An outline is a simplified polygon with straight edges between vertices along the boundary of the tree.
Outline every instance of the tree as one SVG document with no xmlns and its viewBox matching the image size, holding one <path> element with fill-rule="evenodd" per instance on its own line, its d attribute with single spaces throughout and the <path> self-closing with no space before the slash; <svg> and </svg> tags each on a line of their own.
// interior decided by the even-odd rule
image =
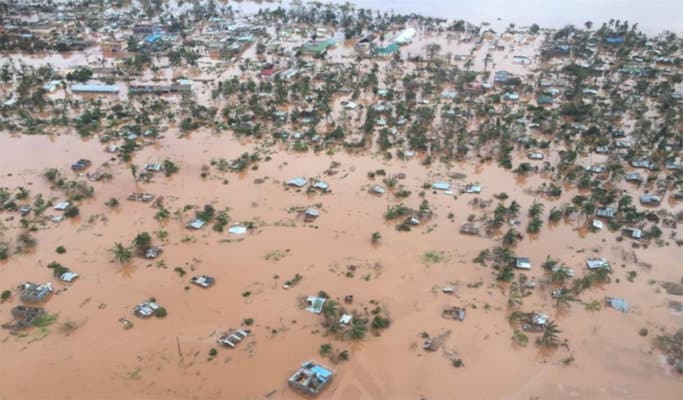
<svg viewBox="0 0 683 400">
<path fill-rule="evenodd" d="M 84 83 L 92 77 L 93 73 L 88 67 L 83 67 L 71 72 L 66 75 L 66 79 L 70 81 L 76 81 Z"/>
<path fill-rule="evenodd" d="M 534 35 L 538 33 L 540 29 L 539 25 L 535 23 L 529 27 L 529 33 Z"/>
<path fill-rule="evenodd" d="M 536 218 L 540 217 L 543 212 L 544 206 L 542 203 L 539 203 L 535 201 L 532 205 L 529 210 L 529 216 L 535 219 Z"/>
<path fill-rule="evenodd" d="M 552 282 L 558 282 L 562 283 L 571 278 L 571 274 L 569 269 L 567 267 L 561 266 L 563 267 L 556 268 L 552 271 L 551 278 Z"/>
<path fill-rule="evenodd" d="M 152 240 L 151 235 L 147 232 L 143 232 L 136 235 L 132 242 L 136 249 L 137 253 L 142 253 L 146 251 L 151 245 Z"/>
<path fill-rule="evenodd" d="M 513 228 L 510 228 L 503 237 L 502 242 L 504 246 L 506 246 L 511 247 L 516 245 L 521 236 L 517 230 Z"/>
<path fill-rule="evenodd" d="M 361 321 L 355 318 L 350 328 L 347 332 L 348 336 L 353 340 L 359 340 L 364 338 L 367 328 L 365 324 Z"/>
<path fill-rule="evenodd" d="M 132 251 L 127 247 L 123 245 L 119 242 L 116 242 L 112 248 L 108 251 L 112 257 L 112 261 L 117 263 L 124 264 L 128 262 L 132 257 Z"/>
<path fill-rule="evenodd" d="M 324 303 L 324 304 L 322 308 L 322 313 L 326 319 L 336 319 L 336 318 L 338 314 L 339 307 L 337 302 L 333 300 L 329 299 Z"/>
<path fill-rule="evenodd" d="M 571 290 L 567 288 L 562 287 L 557 294 L 555 298 L 556 300 L 556 307 L 558 308 L 563 307 L 570 308 L 571 306 L 570 302 L 577 300 L 572 294 Z"/>
<path fill-rule="evenodd" d="M 545 325 L 542 336 L 538 340 L 538 344 L 542 346 L 547 348 L 552 347 L 557 347 L 559 343 L 559 338 L 558 336 L 561 332 L 558 328 L 557 324 L 553 321 L 551 321 Z"/>
</svg>

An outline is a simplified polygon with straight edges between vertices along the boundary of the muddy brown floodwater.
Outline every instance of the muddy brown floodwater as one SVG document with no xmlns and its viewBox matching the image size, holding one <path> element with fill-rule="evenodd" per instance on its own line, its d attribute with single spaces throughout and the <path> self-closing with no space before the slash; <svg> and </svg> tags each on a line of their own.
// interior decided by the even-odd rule
<svg viewBox="0 0 683 400">
<path fill-rule="evenodd" d="M 200 131 L 179 139 L 171 128 L 159 142 L 136 153 L 136 163 L 176 159 L 181 171 L 172 177 L 156 176 L 151 183 L 135 183 L 128 167 L 112 162 L 113 180 L 95 184 L 96 196 L 82 203 L 80 217 L 37 231 L 38 247 L 32 254 L 14 255 L 0 265 L 0 281 L 5 289 L 27 280 L 41 282 L 52 279 L 46 265 L 55 259 L 82 275 L 72 284 L 55 283 L 58 292 L 44 306 L 59 319 L 45 331 L 34 329 L 22 338 L 1 332 L 0 399 L 124 399 L 265 399 L 301 399 L 285 383 L 296 366 L 307 359 L 319 359 L 320 344 L 327 343 L 350 352 L 350 360 L 334 365 L 337 374 L 321 399 L 444 399 L 456 397 L 486 399 L 680 399 L 681 378 L 668 375 L 650 339 L 638 335 L 639 328 L 648 327 L 652 333 L 681 326 L 681 318 L 669 312 L 667 295 L 649 280 L 680 280 L 680 249 L 673 246 L 632 249 L 616 242 L 609 231 L 579 235 L 576 223 L 545 227 L 537 238 L 525 237 L 515 252 L 530 257 L 535 267 L 527 274 L 540 281 L 544 273 L 539 264 L 549 255 L 559 258 L 583 275 L 585 258 L 594 252 L 613 261 L 619 282 L 588 290 L 582 297 L 585 302 L 608 295 L 628 298 L 633 310 L 625 314 L 609 309 L 591 313 L 578 303 L 568 311 L 557 313 L 547 290 L 536 290 L 524 300 L 524 310 L 546 311 L 559 325 L 570 346 L 545 353 L 531 344 L 525 348 L 513 346 L 507 317 L 507 294 L 495 284 L 495 271 L 471 262 L 478 252 L 495 244 L 493 239 L 465 236 L 457 232 L 469 215 L 483 213 L 469 204 L 474 196 L 424 192 L 436 215 L 426 225 L 401 233 L 383 220 L 383 211 L 397 200 L 369 195 L 367 171 L 383 168 L 389 173 L 406 173 L 401 183 L 414 193 L 403 201 L 417 208 L 422 185 L 458 172 L 468 176 L 460 183 L 481 182 L 483 200 L 504 191 L 521 204 L 522 216 L 536 197 L 526 189 L 539 187 L 541 179 L 532 175 L 520 184 L 510 173 L 488 164 L 465 163 L 424 167 L 419 159 L 387 162 L 369 155 L 271 153 L 272 159 L 243 174 L 219 174 L 213 167 L 207 179 L 199 176 L 211 158 L 233 159 L 255 146 L 229 137 Z M 87 155 L 97 167 L 110 159 L 97 140 L 82 140 L 75 135 L 10 137 L 0 136 L 0 186 L 22 187 L 60 199 L 60 193 L 52 191 L 41 174 L 46 168 L 57 167 L 71 175 L 70 162 Z M 391 327 L 356 343 L 321 336 L 320 317 L 298 308 L 296 299 L 322 291 L 338 299 L 352 293 L 355 307 L 369 306 L 376 299 L 391 316 Z M 177 216 L 158 224 L 150 204 L 124 201 L 128 193 L 141 190 L 162 196 L 169 211 L 211 202 L 218 210 L 229 206 L 232 221 L 257 221 L 257 227 L 239 242 L 208 227 L 191 233 Z M 124 267 L 109 261 L 108 249 L 116 242 L 128 243 L 137 232 L 167 230 L 162 257 L 151 262 L 137 257 Z M 245 318 L 253 318 L 252 335 L 235 350 L 220 348 L 215 359 L 207 360 L 218 331 L 239 327 Z M 282 182 L 295 176 L 322 177 L 331 185 L 331 194 L 315 195 L 284 189 Z M 168 317 L 143 320 L 133 317 L 132 306 L 153 295 L 168 311 Z M 287 209 L 321 203 L 322 214 L 314 223 L 304 223 Z M 435 336 L 449 331 L 442 348 L 432 353 L 422 351 L 422 331 Z M 467 318 L 463 322 L 441 319 L 440 312 L 445 305 L 467 306 Z M 208 291 L 188 284 L 190 275 L 212 274 L 218 283 Z M 426 265 L 421 256 L 428 251 L 443 251 L 443 261 Z M 570 188 L 558 201 L 543 200 L 547 210 L 577 194 Z M 19 220 L 3 221 L 6 237 L 16 233 Z M 283 289 L 283 282 L 298 273 L 304 278 L 290 290 Z M 66 321 L 75 321 L 80 327 L 66 336 L 59 328 Z M 3 319 L 19 301 L 16 297 L 0 305 Z M 114 212 L 102 203 L 113 196 L 122 202 Z M 322 175 L 333 161 L 341 163 L 335 176 Z M 118 321 L 122 316 L 132 320 L 135 328 L 124 330 Z M 465 368 L 455 369 L 448 358 L 457 353 Z M 440 287 L 456 285 L 456 295 L 441 294 Z M 378 230 L 382 236 L 380 244 L 372 245 L 369 236 Z M 633 284 L 625 280 L 629 270 L 638 270 Z M 347 265 L 358 266 L 352 277 L 346 277 Z M 53 251 L 60 244 L 68 250 L 61 256 Z M 174 268 L 183 267 L 189 274 L 181 278 Z M 652 266 L 639 268 L 632 256 Z M 561 361 L 573 357 L 570 367 Z"/>
</svg>

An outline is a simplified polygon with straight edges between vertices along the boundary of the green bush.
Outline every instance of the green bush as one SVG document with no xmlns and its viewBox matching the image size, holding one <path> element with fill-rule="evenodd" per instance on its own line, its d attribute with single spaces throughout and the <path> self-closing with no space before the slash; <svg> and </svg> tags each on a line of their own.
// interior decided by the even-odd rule
<svg viewBox="0 0 683 400">
<path fill-rule="evenodd" d="M 163 318 L 167 316 L 167 310 L 163 307 L 159 307 L 155 312 L 155 316 L 159 318 Z"/>
</svg>

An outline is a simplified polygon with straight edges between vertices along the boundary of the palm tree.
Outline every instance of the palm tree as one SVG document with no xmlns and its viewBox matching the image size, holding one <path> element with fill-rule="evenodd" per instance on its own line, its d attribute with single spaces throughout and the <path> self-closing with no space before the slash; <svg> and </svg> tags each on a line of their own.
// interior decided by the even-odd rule
<svg viewBox="0 0 683 400">
<path fill-rule="evenodd" d="M 549 323 L 545 325 L 542 337 L 538 339 L 538 344 L 544 347 L 558 347 L 559 341 L 558 334 L 562 332 L 558 329 L 557 325 L 554 321 L 550 321 Z"/>
<path fill-rule="evenodd" d="M 561 267 L 553 269 L 551 275 L 551 281 L 554 282 L 564 283 L 566 281 L 564 280 L 568 280 L 572 277 L 570 271 L 567 267 L 563 266 L 561 266 Z"/>
<path fill-rule="evenodd" d="M 326 319 L 336 319 L 338 312 L 339 306 L 338 308 L 338 304 L 335 300 L 328 299 L 324 304 L 322 308 L 322 313 Z"/>
<path fill-rule="evenodd" d="M 559 290 L 556 296 L 556 308 L 564 307 L 569 308 L 571 307 L 570 302 L 578 300 L 570 293 L 572 293 L 570 289 L 563 287 Z"/>
<path fill-rule="evenodd" d="M 522 304 L 522 298 L 519 292 L 516 287 L 515 288 L 511 288 L 508 299 L 508 305 L 511 309 L 512 308 L 516 307 Z"/>
<path fill-rule="evenodd" d="M 112 261 L 117 263 L 124 264 L 128 262 L 131 258 L 133 254 L 130 248 L 123 245 L 119 242 L 116 242 L 113 248 L 109 249 L 109 253 L 110 253 L 112 257 Z"/>
</svg>

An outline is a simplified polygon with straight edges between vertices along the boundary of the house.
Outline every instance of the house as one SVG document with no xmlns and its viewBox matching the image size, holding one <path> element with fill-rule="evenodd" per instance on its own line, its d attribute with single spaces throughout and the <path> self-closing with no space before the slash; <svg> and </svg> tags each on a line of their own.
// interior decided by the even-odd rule
<svg viewBox="0 0 683 400">
<path fill-rule="evenodd" d="M 382 57 L 389 56 L 395 53 L 398 53 L 400 50 L 399 44 L 395 43 L 392 43 L 387 46 L 381 47 L 382 46 L 375 47 L 372 51 L 372 53 L 376 56 Z"/>
<path fill-rule="evenodd" d="M 61 81 L 57 80 L 52 80 L 43 85 L 42 88 L 44 91 L 48 92 L 48 93 L 53 91 L 58 88 L 61 83 Z"/>
<path fill-rule="evenodd" d="M 316 56 L 320 57 L 325 55 L 328 49 L 336 44 L 334 39 L 326 39 L 319 41 L 311 41 L 306 43 L 301 47 L 300 51 L 304 54 Z"/>
<path fill-rule="evenodd" d="M 324 191 L 328 191 L 329 189 L 329 185 L 325 182 L 321 180 L 316 180 L 313 184 L 312 186 L 314 189 L 318 189 Z"/>
<path fill-rule="evenodd" d="M 494 83 L 504 84 L 508 82 L 513 76 L 510 72 L 506 71 L 502 70 L 504 71 L 497 71 L 494 75 Z"/>
<path fill-rule="evenodd" d="M 158 303 L 150 300 L 137 305 L 133 308 L 134 314 L 142 318 L 148 318 L 154 314 L 160 307 Z"/>
<path fill-rule="evenodd" d="M 520 96 L 518 93 L 514 92 L 507 92 L 502 96 L 503 100 L 515 101 L 519 100 Z"/>
<path fill-rule="evenodd" d="M 481 185 L 479 184 L 468 184 L 464 189 L 464 193 L 475 194 L 481 193 Z"/>
<path fill-rule="evenodd" d="M 20 215 L 24 216 L 28 215 L 33 208 L 31 205 L 24 205 L 19 208 Z"/>
<path fill-rule="evenodd" d="M 217 343 L 226 347 L 235 348 L 237 344 L 241 342 L 249 336 L 250 332 L 251 331 L 239 329 L 237 330 L 231 330 L 223 334 L 218 338 Z"/>
<path fill-rule="evenodd" d="M 79 277 L 79 274 L 74 272 L 68 271 L 66 272 L 65 272 L 60 276 L 60 280 L 64 281 L 69 283 L 72 282 Z"/>
<path fill-rule="evenodd" d="M 528 158 L 532 160 L 543 160 L 544 158 L 544 154 L 540 152 L 532 152 L 528 153 Z"/>
<path fill-rule="evenodd" d="M 315 296 L 310 296 L 306 298 L 307 304 L 306 310 L 312 313 L 319 314 L 321 313 L 323 306 L 326 302 L 326 298 L 319 297 Z"/>
<path fill-rule="evenodd" d="M 191 229 L 198 230 L 202 228 L 204 226 L 205 222 L 205 221 L 202 220 L 197 218 L 195 218 L 191 220 L 186 224 L 186 227 Z"/>
<path fill-rule="evenodd" d="M 522 269 L 530 270 L 531 266 L 530 259 L 526 257 L 516 257 L 515 260 L 515 268 Z"/>
<path fill-rule="evenodd" d="M 119 92 L 119 88 L 115 85 L 95 84 L 73 84 L 70 90 L 74 93 L 85 93 L 108 94 L 115 94 Z"/>
<path fill-rule="evenodd" d="M 396 36 L 391 42 L 401 45 L 411 44 L 417 32 L 414 28 L 410 27 L 405 29 Z"/>
<path fill-rule="evenodd" d="M 475 224 L 469 223 L 464 223 L 460 228 L 460 233 L 472 235 L 478 235 L 479 233 L 479 228 L 474 225 Z"/>
<path fill-rule="evenodd" d="M 605 40 L 607 44 L 620 44 L 624 43 L 624 38 L 619 36 L 610 36 L 605 39 Z"/>
<path fill-rule="evenodd" d="M 127 199 L 131 201 L 148 202 L 154 199 L 155 196 L 153 194 L 145 193 L 134 192 L 128 196 Z"/>
<path fill-rule="evenodd" d="M 304 211 L 304 218 L 306 222 L 309 222 L 316 219 L 316 218 L 320 216 L 320 211 L 314 208 L 309 208 Z"/>
<path fill-rule="evenodd" d="M 49 282 L 44 284 L 38 284 L 30 282 L 27 282 L 21 285 L 21 292 L 20 299 L 24 302 L 28 302 L 32 303 L 41 302 L 45 300 L 52 294 L 53 290 L 51 285 Z"/>
<path fill-rule="evenodd" d="M 441 316 L 445 319 L 450 319 L 462 321 L 465 319 L 465 309 L 461 307 L 447 307 L 443 309 Z"/>
<path fill-rule="evenodd" d="M 513 55 L 513 63 L 527 65 L 531 63 L 531 61 L 528 57 L 519 55 L 515 55 L 514 57 Z"/>
<path fill-rule="evenodd" d="M 606 269 L 611 270 L 611 266 L 605 258 L 601 258 L 593 257 L 592 258 L 588 258 L 586 261 L 587 268 L 591 270 L 604 269 L 602 268 Z"/>
<path fill-rule="evenodd" d="M 373 185 L 370 190 L 373 193 L 379 195 L 383 195 L 386 191 L 384 187 L 380 185 Z"/>
<path fill-rule="evenodd" d="M 632 167 L 637 168 L 645 168 L 651 170 L 656 170 L 657 168 L 656 164 L 651 161 L 650 159 L 646 158 L 640 158 L 642 159 L 631 160 L 631 162 L 630 163 Z"/>
<path fill-rule="evenodd" d="M 159 256 L 162 252 L 163 251 L 161 247 L 155 246 L 153 246 L 148 248 L 145 252 L 145 258 L 149 259 L 153 259 Z"/>
<path fill-rule="evenodd" d="M 633 172 L 625 174 L 625 177 L 624 177 L 627 182 L 635 182 L 639 184 L 643 182 L 644 180 L 643 176 L 640 173 L 636 172 Z"/>
<path fill-rule="evenodd" d="M 658 196 L 649 194 L 644 194 L 639 197 L 640 204 L 645 205 L 651 205 L 656 206 L 660 204 L 662 199 Z"/>
<path fill-rule="evenodd" d="M 640 239 L 643 237 L 643 233 L 641 229 L 635 228 L 626 228 L 622 229 L 622 234 L 625 234 L 634 239 Z"/>
<path fill-rule="evenodd" d="M 238 224 L 234 224 L 236 225 L 231 226 L 228 230 L 229 233 L 235 235 L 243 235 L 247 233 L 248 229 L 248 227 L 243 225 Z"/>
<path fill-rule="evenodd" d="M 545 327 L 550 321 L 549 317 L 545 314 L 541 313 L 529 313 L 525 314 L 521 321 L 522 330 L 527 331 L 538 332 L 543 331 Z"/>
<path fill-rule="evenodd" d="M 610 147 L 606 145 L 604 146 L 596 146 L 594 150 L 597 154 L 609 154 L 610 152 Z"/>
<path fill-rule="evenodd" d="M 606 304 L 610 306 L 610 307 L 622 312 L 628 312 L 629 308 L 629 304 L 628 303 L 625 299 L 621 298 L 613 297 L 606 297 L 605 300 Z"/>
<path fill-rule="evenodd" d="M 212 277 L 207 275 L 199 275 L 201 276 L 196 276 L 192 278 L 191 279 L 191 283 L 206 288 L 212 287 L 215 283 L 216 282 L 215 278 Z"/>
<path fill-rule="evenodd" d="M 308 182 L 307 178 L 303 177 L 297 177 L 288 181 L 287 184 L 289 186 L 294 186 L 300 188 L 306 186 Z"/>
<path fill-rule="evenodd" d="M 307 361 L 296 371 L 291 376 L 288 380 L 288 385 L 292 388 L 306 395 L 315 396 L 319 394 L 330 382 L 335 374 L 333 370 L 318 363 L 313 361 Z"/>
<path fill-rule="evenodd" d="M 604 225 L 602 221 L 595 219 L 593 220 L 592 221 L 592 227 L 595 229 L 602 230 L 604 227 Z"/>
<path fill-rule="evenodd" d="M 85 169 L 91 166 L 92 162 L 90 160 L 86 159 L 79 159 L 78 161 L 71 165 L 71 169 L 75 171 L 80 171 Z"/>
<path fill-rule="evenodd" d="M 614 217 L 616 213 L 615 209 L 611 207 L 601 207 L 596 210 L 596 214 L 597 216 L 610 219 Z"/>
<path fill-rule="evenodd" d="M 65 201 L 64 202 L 60 202 L 56 204 L 53 208 L 58 211 L 65 211 L 70 205 L 70 203 Z"/>
<path fill-rule="evenodd" d="M 552 97 L 547 95 L 541 95 L 536 98 L 537 105 L 541 106 L 548 105 L 552 105 L 554 101 Z"/>
<path fill-rule="evenodd" d="M 450 183 L 446 182 L 436 182 L 432 184 L 432 189 L 446 191 L 451 190 L 451 186 Z"/>
<path fill-rule="evenodd" d="M 160 163 L 145 163 L 144 166 L 143 165 L 145 171 L 154 172 L 158 172 L 162 170 L 162 164 Z"/>
</svg>

